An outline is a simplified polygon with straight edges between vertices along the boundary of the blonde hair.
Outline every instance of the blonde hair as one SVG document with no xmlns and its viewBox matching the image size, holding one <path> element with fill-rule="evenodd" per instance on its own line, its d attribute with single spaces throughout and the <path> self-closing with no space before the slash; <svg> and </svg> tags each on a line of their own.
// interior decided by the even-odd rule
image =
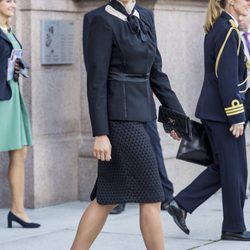
<svg viewBox="0 0 250 250">
<path fill-rule="evenodd" d="M 226 9 L 225 8 L 227 4 L 227 0 L 210 0 L 208 6 L 207 15 L 206 13 L 206 18 L 205 22 L 204 27 L 205 32 L 207 33 L 210 31 L 214 24 L 216 20 L 217 20 L 221 13 L 222 9 Z"/>
</svg>

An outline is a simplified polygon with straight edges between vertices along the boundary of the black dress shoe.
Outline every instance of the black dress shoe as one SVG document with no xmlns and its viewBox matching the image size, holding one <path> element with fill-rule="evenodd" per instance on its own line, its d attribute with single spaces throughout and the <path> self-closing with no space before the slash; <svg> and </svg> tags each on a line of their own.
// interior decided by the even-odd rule
<svg viewBox="0 0 250 250">
<path fill-rule="evenodd" d="M 115 207 L 113 209 L 110 213 L 111 214 L 118 214 L 122 213 L 125 209 L 125 205 L 127 204 L 123 203 L 121 204 L 119 204 Z"/>
<path fill-rule="evenodd" d="M 31 223 L 33 222 L 29 223 L 24 221 L 15 215 L 10 211 L 7 218 L 8 222 L 8 228 L 12 228 L 12 223 L 13 221 L 18 223 L 19 224 L 24 228 L 36 228 L 40 227 L 40 224 L 36 223 Z"/>
<path fill-rule="evenodd" d="M 226 232 L 222 232 L 221 239 L 224 240 L 241 241 L 250 241 L 250 231 L 245 231 L 240 233 Z"/>
<path fill-rule="evenodd" d="M 176 202 L 174 200 L 166 206 L 166 209 L 171 216 L 173 217 L 174 221 L 176 224 L 184 233 L 189 234 L 190 232 L 190 231 L 187 227 L 185 222 L 187 214 L 185 210 L 181 209 Z"/>
</svg>

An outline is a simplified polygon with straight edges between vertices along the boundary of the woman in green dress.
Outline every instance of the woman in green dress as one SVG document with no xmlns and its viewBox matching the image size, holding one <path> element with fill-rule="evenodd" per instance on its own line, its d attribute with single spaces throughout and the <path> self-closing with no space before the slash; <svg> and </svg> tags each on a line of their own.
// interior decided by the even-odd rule
<svg viewBox="0 0 250 250">
<path fill-rule="evenodd" d="M 11 209 L 8 215 L 8 227 L 12 227 L 12 221 L 19 223 L 22 227 L 29 228 L 35 228 L 40 226 L 39 224 L 31 222 L 24 208 L 24 182 L 25 176 L 24 165 L 27 153 L 27 147 L 32 145 L 31 129 L 28 112 L 20 91 L 18 80 L 20 68 L 20 61 L 16 60 L 15 62 L 14 73 L 8 75 L 8 60 L 10 57 L 13 50 L 21 49 L 21 45 L 13 34 L 10 27 L 10 19 L 14 14 L 16 7 L 16 0 L 0 0 L 0 152 L 9 152 L 9 161 L 8 176 L 11 193 L 12 196 Z"/>
</svg>

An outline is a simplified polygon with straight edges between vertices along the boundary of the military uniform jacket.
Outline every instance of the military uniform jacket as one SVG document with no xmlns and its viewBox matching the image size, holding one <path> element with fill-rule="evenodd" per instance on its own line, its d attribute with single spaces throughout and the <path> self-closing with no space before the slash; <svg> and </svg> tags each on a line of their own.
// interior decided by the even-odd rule
<svg viewBox="0 0 250 250">
<path fill-rule="evenodd" d="M 243 104 L 246 90 L 247 90 L 247 77 L 246 60 L 240 35 L 235 23 L 229 14 L 223 11 L 221 15 L 218 19 L 211 30 L 206 34 L 204 46 L 205 74 L 203 86 L 198 102 L 196 110 L 196 114 L 197 118 L 215 121 L 229 123 L 230 125 L 246 121 L 244 108 Z"/>
<path fill-rule="evenodd" d="M 109 120 L 132 121 L 146 122 L 156 119 L 155 108 L 152 92 L 153 91 L 163 105 L 178 111 L 184 113 L 180 104 L 175 94 L 172 90 L 167 75 L 162 72 L 162 62 L 160 54 L 157 48 L 156 36 L 153 17 L 152 13 L 148 10 L 136 5 L 131 15 L 129 15 L 122 4 L 115 0 L 113 0 L 96 11 L 89 28 L 86 57 L 88 97 L 91 122 L 94 136 L 109 134 Z"/>
<path fill-rule="evenodd" d="M 13 48 L 11 43 L 8 38 L 2 30 L 0 28 L 0 100 L 9 100 L 11 97 L 12 96 L 11 89 L 7 81 L 7 73 L 8 63 L 8 59 L 11 55 Z M 19 41 L 20 46 L 22 47 L 20 43 Z"/>
</svg>

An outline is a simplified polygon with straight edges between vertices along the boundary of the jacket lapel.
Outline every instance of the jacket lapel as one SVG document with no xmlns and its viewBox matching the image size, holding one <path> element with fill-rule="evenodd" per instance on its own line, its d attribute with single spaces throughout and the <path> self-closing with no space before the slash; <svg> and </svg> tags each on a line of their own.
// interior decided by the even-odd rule
<svg viewBox="0 0 250 250">
<path fill-rule="evenodd" d="M 11 42 L 10 41 L 4 32 L 0 29 L 0 37 L 10 44 L 12 46 Z"/>
<path fill-rule="evenodd" d="M 0 37 L 4 40 L 12 46 L 10 47 L 13 47 L 12 44 L 5 33 L 0 29 Z M 14 34 L 13 34 L 20 46 L 22 49 L 22 45 L 21 44 Z"/>
<path fill-rule="evenodd" d="M 15 38 L 19 44 L 21 49 L 22 49 L 22 45 L 21 44 L 17 38 L 14 33 L 12 33 Z"/>
</svg>

